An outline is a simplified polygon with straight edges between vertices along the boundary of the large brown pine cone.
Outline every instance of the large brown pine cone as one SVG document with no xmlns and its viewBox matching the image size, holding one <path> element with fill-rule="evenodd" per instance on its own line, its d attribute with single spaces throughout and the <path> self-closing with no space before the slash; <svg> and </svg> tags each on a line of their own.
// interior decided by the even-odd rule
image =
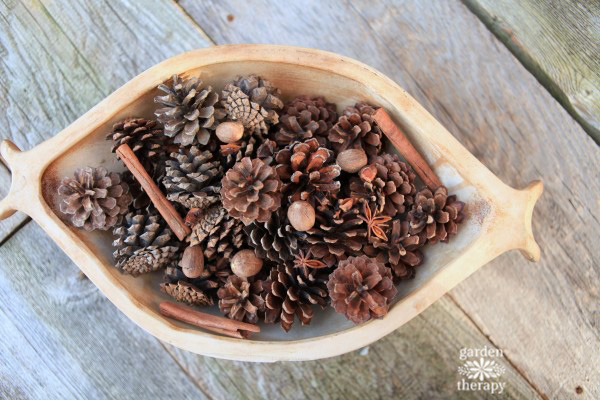
<svg viewBox="0 0 600 400">
<path fill-rule="evenodd" d="M 317 270 L 310 271 L 310 275 L 305 275 L 303 269 L 294 268 L 291 264 L 277 266 L 272 269 L 269 278 L 264 283 L 266 312 L 265 313 L 265 323 L 273 323 L 280 319 L 282 328 L 287 332 L 291 329 L 296 314 L 303 325 L 310 324 L 313 314 L 313 305 L 317 304 L 323 307 L 328 304 L 326 283 L 328 276 Z"/>
<path fill-rule="evenodd" d="M 74 174 L 74 178 L 64 178 L 57 191 L 61 199 L 59 207 L 62 212 L 71 216 L 71 220 L 74 226 L 83 228 L 89 232 L 95 229 L 106 230 L 120 223 L 132 200 L 128 184 L 122 181 L 120 174 L 108 171 L 102 167 L 96 168 L 86 167 L 77 169 Z"/>
<path fill-rule="evenodd" d="M 191 226 L 192 231 L 187 239 L 191 245 L 196 245 L 201 244 L 204 250 L 204 255 L 207 260 L 211 261 L 219 258 L 228 260 L 235 251 L 241 248 L 244 243 L 243 224 L 242 222 L 230 216 L 220 204 L 216 204 L 206 209 L 193 209 L 188 212 L 185 223 Z"/>
<path fill-rule="evenodd" d="M 408 214 L 408 220 L 410 225 L 409 232 L 414 235 L 424 233 L 429 243 L 435 243 L 439 241 L 446 242 L 449 240 L 449 236 L 457 234 L 458 228 L 458 224 L 462 222 L 464 218 L 464 202 L 458 201 L 455 195 L 449 196 L 446 187 L 440 186 L 433 194 L 429 188 L 425 188 L 418 192 L 415 197 L 415 202 Z"/>
<path fill-rule="evenodd" d="M 345 259 L 351 255 L 359 255 L 363 246 L 366 242 L 367 232 L 365 228 L 363 220 L 358 217 L 361 209 L 359 204 L 352 199 L 349 198 L 345 199 L 338 199 L 333 206 L 320 206 L 316 208 L 316 218 L 315 225 L 307 233 L 306 241 L 310 244 L 311 255 L 316 258 L 321 260 L 329 267 L 336 265 L 340 261 Z"/>
<path fill-rule="evenodd" d="M 163 134 L 163 130 L 158 126 L 157 121 L 140 118 L 127 118 L 113 125 L 111 132 L 105 138 L 113 141 L 112 152 L 115 152 L 118 147 L 123 144 L 128 144 L 150 175 L 152 175 L 154 165 L 166 157 L 166 148 L 169 143 L 168 137 Z"/>
<path fill-rule="evenodd" d="M 127 214 L 121 224 L 113 230 L 113 234 L 117 238 L 113 241 L 113 245 L 116 249 L 113 254 L 116 261 L 116 267 L 121 269 L 125 272 L 135 276 L 145 273 L 154 271 L 171 264 L 179 258 L 179 244 L 164 220 L 158 215 L 141 210 L 137 210 Z"/>
<path fill-rule="evenodd" d="M 399 160 L 398 155 L 386 154 L 375 157 L 373 164 L 367 166 L 362 169 L 357 177 L 351 178 L 349 187 L 352 197 L 365 199 L 371 204 L 376 204 L 376 210 L 380 213 L 392 217 L 405 213 L 414 202 L 414 197 L 416 190 L 414 183 L 416 176 L 407 164 Z"/>
<path fill-rule="evenodd" d="M 156 96 L 153 101 L 165 106 L 155 111 L 158 121 L 164 124 L 164 135 L 174 138 L 174 142 L 185 146 L 197 143 L 203 145 L 207 144 L 210 138 L 209 129 L 215 129 L 215 106 L 218 100 L 218 94 L 209 86 L 202 88 L 202 81 L 196 77 L 182 80 L 175 74 L 172 78 L 172 87 L 162 84 L 157 87 L 164 92 L 166 96 Z"/>
<path fill-rule="evenodd" d="M 263 313 L 265 309 L 265 301 L 260 295 L 263 289 L 263 285 L 261 281 L 250 282 L 235 275 L 230 275 L 224 286 L 217 291 L 219 302 L 219 309 L 229 318 L 235 320 L 254 324 L 258 322 L 259 318 L 259 313 Z"/>
<path fill-rule="evenodd" d="M 381 318 L 387 314 L 390 303 L 397 294 L 397 290 L 393 283 L 391 271 L 384 264 L 366 256 L 351 257 L 341 262 L 336 270 L 330 275 L 327 285 L 333 306 L 337 312 L 344 314 L 347 318 L 356 324 L 360 324 L 372 318 Z"/>
<path fill-rule="evenodd" d="M 189 150 L 181 148 L 178 153 L 172 153 L 171 158 L 165 162 L 166 166 L 165 176 L 162 181 L 167 193 L 167 198 L 172 201 L 178 202 L 187 208 L 205 208 L 219 201 L 220 181 L 223 175 L 223 170 L 218 159 L 217 161 L 209 150 L 203 151 L 197 146 L 191 146 Z"/>
<path fill-rule="evenodd" d="M 347 149 L 355 148 L 364 149 L 370 160 L 379 154 L 382 144 L 382 133 L 380 129 L 376 124 L 372 117 L 374 110 L 372 107 L 364 103 L 357 103 L 354 107 L 350 106 L 346 108 L 336 123 L 329 132 L 328 138 L 332 143 L 334 150 L 338 153 Z"/>
<path fill-rule="evenodd" d="M 226 111 L 229 117 L 233 120 L 240 121 L 248 131 L 255 133 L 261 136 L 267 133 L 270 125 L 278 124 L 279 118 L 277 111 L 283 109 L 283 103 L 280 98 L 280 91 L 276 88 L 270 82 L 255 75 L 250 75 L 247 77 L 239 77 L 233 82 L 226 85 L 222 93 L 222 99 L 221 104 Z"/>
<path fill-rule="evenodd" d="M 248 245 L 254 248 L 256 254 L 259 258 L 273 261 L 279 264 L 291 260 L 297 252 L 299 247 L 299 240 L 304 239 L 307 235 L 292 228 L 287 219 L 286 211 L 281 208 L 274 212 L 269 220 L 263 223 L 255 222 L 244 227 L 244 231 L 246 234 Z"/>
<path fill-rule="evenodd" d="M 223 205 L 232 217 L 240 219 L 246 226 L 254 221 L 265 222 L 269 220 L 273 211 L 277 210 L 281 205 L 281 188 L 282 184 L 273 167 L 267 165 L 260 159 L 243 158 L 240 162 L 236 163 L 226 174 L 222 181 L 221 198 Z"/>
<path fill-rule="evenodd" d="M 338 179 L 341 172 L 340 166 L 336 164 L 333 152 L 325 147 L 320 147 L 317 139 L 313 138 L 303 142 L 298 142 L 279 151 L 275 156 L 276 168 L 277 173 L 284 183 L 283 192 L 288 198 L 290 202 L 302 200 L 314 203 L 313 198 L 320 204 L 326 205 L 331 203 L 331 199 L 340 191 L 340 183 Z"/>
<path fill-rule="evenodd" d="M 337 114 L 336 105 L 332 103 L 327 103 L 323 97 L 317 97 L 299 96 L 284 108 L 284 112 L 280 119 L 279 130 L 274 134 L 274 138 L 278 145 L 285 146 L 297 141 L 302 141 L 313 137 L 317 138 L 322 146 L 325 146 L 328 132 L 337 121 Z"/>
<path fill-rule="evenodd" d="M 390 240 L 384 241 L 374 238 L 372 242 L 363 247 L 363 252 L 368 256 L 390 267 L 393 275 L 395 284 L 402 280 L 412 279 L 415 275 L 415 267 L 419 266 L 423 261 L 423 255 L 418 249 L 424 245 L 427 240 L 422 236 L 409 234 L 409 222 L 394 219 L 387 235 Z"/>
</svg>

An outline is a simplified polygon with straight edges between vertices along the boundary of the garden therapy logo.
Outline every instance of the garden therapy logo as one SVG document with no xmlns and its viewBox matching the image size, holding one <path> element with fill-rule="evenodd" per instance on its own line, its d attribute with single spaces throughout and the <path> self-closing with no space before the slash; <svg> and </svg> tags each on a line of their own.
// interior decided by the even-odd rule
<svg viewBox="0 0 600 400">
<path fill-rule="evenodd" d="M 482 348 L 475 349 L 469 348 L 461 348 L 459 355 L 459 359 L 464 362 L 458 369 L 459 374 L 463 377 L 457 383 L 457 389 L 460 391 L 485 391 L 494 394 L 503 394 L 507 382 L 499 382 L 498 380 L 506 371 L 504 366 L 500 364 L 497 359 L 503 357 L 503 351 L 485 346 Z"/>
</svg>

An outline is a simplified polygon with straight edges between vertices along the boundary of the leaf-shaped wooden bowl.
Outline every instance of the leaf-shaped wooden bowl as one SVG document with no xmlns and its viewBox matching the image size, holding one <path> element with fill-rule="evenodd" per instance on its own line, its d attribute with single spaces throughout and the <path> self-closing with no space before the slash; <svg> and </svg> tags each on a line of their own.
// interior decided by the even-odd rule
<svg viewBox="0 0 600 400">
<path fill-rule="evenodd" d="M 11 192 L 0 203 L 0 220 L 19 210 L 30 215 L 113 303 L 132 320 L 159 339 L 195 353 L 227 359 L 260 361 L 307 360 L 339 355 L 369 344 L 398 328 L 421 312 L 487 262 L 510 249 L 519 249 L 529 260 L 538 260 L 541 252 L 532 235 L 531 222 L 534 205 L 542 191 L 542 182 L 534 182 L 522 190 L 516 190 L 504 184 L 472 155 L 433 117 L 399 86 L 379 72 L 357 61 L 335 54 L 316 50 L 283 46 L 251 45 L 233 45 L 192 51 L 169 59 L 145 71 L 112 94 L 57 135 L 28 151 L 22 152 L 11 142 L 3 141 L 0 151 L 12 170 Z M 109 170 L 123 170 L 104 138 L 114 122 L 129 116 L 152 117 L 157 86 L 176 73 L 185 76 L 200 76 L 205 83 L 220 88 L 238 74 L 256 73 L 272 81 L 288 99 L 298 94 L 323 95 L 341 108 L 360 100 L 384 107 L 424 156 L 450 191 L 466 203 L 467 217 L 458 234 L 447 244 L 442 244 L 426 249 L 426 263 L 419 267 L 415 279 L 400 285 L 398 298 L 385 318 L 354 326 L 330 308 L 316 313 L 310 326 L 301 326 L 297 321 L 290 333 L 285 334 L 278 325 L 262 326 L 262 332 L 245 341 L 211 334 L 160 316 L 158 302 L 169 299 L 159 289 L 161 272 L 136 278 L 120 273 L 113 265 L 110 232 L 87 232 L 71 227 L 59 210 L 56 190 L 62 177 L 71 175 L 76 167 L 104 165 Z"/>
</svg>

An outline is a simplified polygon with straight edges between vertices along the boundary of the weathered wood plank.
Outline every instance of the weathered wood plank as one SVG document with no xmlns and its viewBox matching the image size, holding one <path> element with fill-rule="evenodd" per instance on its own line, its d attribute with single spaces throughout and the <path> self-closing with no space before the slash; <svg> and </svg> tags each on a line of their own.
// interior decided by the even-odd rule
<svg viewBox="0 0 600 400">
<path fill-rule="evenodd" d="M 0 305 L 0 325 L 3 332 L 0 343 L 0 395 L 9 398 L 80 398 L 207 398 L 206 394 L 183 374 L 180 368 L 159 342 L 136 326 L 114 307 L 97 289 L 92 282 L 79 276 L 79 270 L 58 248 L 35 223 L 29 223 L 0 248 Z"/>
<path fill-rule="evenodd" d="M 20 226 L 28 220 L 27 216 L 19 212 L 0 223 L 0 243 L 3 243 L 10 234 L 16 230 Z M 10 186 L 11 182 L 11 178 L 9 170 L 0 161 L 0 199 L 3 199 L 8 193 Z"/>
<path fill-rule="evenodd" d="M 575 0 L 564 1 L 546 0 L 462 0 L 523 64 L 552 94 L 591 135 L 600 144 L 600 22 L 598 18 L 600 14 L 600 2 Z"/>
<path fill-rule="evenodd" d="M 600 211 L 597 206 L 600 189 L 600 149 L 493 35 L 460 2 L 352 2 L 351 11 L 335 2 L 276 3 L 268 2 L 195 2 L 184 0 L 179 3 L 217 43 L 284 43 L 331 50 L 354 57 L 379 69 L 404 87 L 495 173 L 513 186 L 523 186 L 532 179 L 543 178 L 546 190 L 535 209 L 534 230 L 544 252 L 542 263 L 530 265 L 516 254 L 505 255 L 453 290 L 452 296 L 492 341 L 506 352 L 525 377 L 547 396 L 570 397 L 579 384 L 590 397 L 600 397 L 599 375 L 595 364 L 599 357 L 598 318 L 600 314 L 597 289 L 600 283 L 596 238 L 600 236 Z M 270 16 L 268 24 L 256 24 L 256 10 Z"/>
</svg>

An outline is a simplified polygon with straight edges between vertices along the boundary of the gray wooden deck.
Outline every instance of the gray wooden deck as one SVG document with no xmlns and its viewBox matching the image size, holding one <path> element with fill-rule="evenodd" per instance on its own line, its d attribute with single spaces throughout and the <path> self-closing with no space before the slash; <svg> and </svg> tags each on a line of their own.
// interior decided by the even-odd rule
<svg viewBox="0 0 600 400">
<path fill-rule="evenodd" d="M 181 351 L 146 334 L 106 300 L 34 222 L 19 213 L 0 225 L 0 398 L 14 399 L 269 398 L 486 398 L 486 392 L 456 392 L 459 348 L 488 346 L 504 350 L 506 398 L 600 398 L 600 260 L 597 244 L 600 233 L 600 149 L 590 136 L 598 126 L 598 8 L 570 2 L 563 18 L 551 0 L 497 2 L 473 0 L 407 1 L 326 2 L 208 1 L 57 1 L 1 0 L 0 5 L 0 133 L 26 150 L 55 134 L 125 82 L 153 64 L 186 50 L 225 43 L 275 43 L 320 48 L 356 58 L 384 72 L 408 91 L 488 167 L 510 185 L 518 187 L 542 177 L 546 189 L 534 212 L 534 231 L 544 252 L 541 263 L 531 265 L 515 252 L 496 259 L 405 326 L 364 350 L 331 359 L 301 363 L 257 364 L 216 360 Z M 0 163 L 0 197 L 9 189 L 10 172 Z M 557 65 L 569 65 L 569 71 L 561 74 Z M 557 34 L 545 34 L 551 24 Z"/>
</svg>

